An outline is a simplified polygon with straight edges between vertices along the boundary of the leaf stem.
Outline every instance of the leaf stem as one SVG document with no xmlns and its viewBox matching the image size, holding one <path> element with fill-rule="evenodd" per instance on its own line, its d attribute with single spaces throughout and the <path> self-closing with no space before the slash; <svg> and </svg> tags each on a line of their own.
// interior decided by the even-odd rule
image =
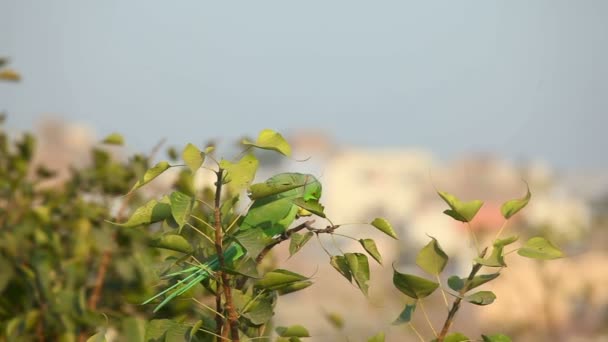
<svg viewBox="0 0 608 342">
<path fill-rule="evenodd" d="M 431 329 L 435 337 L 439 336 L 438 335 L 437 332 L 434 327 L 431 321 L 430 320 L 428 315 L 423 304 L 423 300 L 419 298 L 418 302 L 420 307 L 422 311 L 426 321 L 428 325 Z"/>
<path fill-rule="evenodd" d="M 424 338 L 422 336 L 415 327 L 413 323 L 411 322 L 409 322 L 409 326 L 412 330 L 417 335 L 421 342 L 425 342 Z"/>
<path fill-rule="evenodd" d="M 440 284 L 440 288 L 445 305 L 447 310 L 449 310 L 449 304 L 447 298 L 446 293 L 441 282 L 441 278 L 440 278 L 439 274 L 436 274 L 436 278 L 438 283 Z"/>
<path fill-rule="evenodd" d="M 479 255 L 480 253 L 480 248 L 476 235 L 471 226 L 470 222 L 466 222 L 466 225 L 474 243 L 475 249 L 477 254 Z"/>
<path fill-rule="evenodd" d="M 505 219 L 498 232 L 494 238 L 494 240 L 496 240 L 498 239 L 505 228 L 508 221 L 508 219 Z"/>
</svg>

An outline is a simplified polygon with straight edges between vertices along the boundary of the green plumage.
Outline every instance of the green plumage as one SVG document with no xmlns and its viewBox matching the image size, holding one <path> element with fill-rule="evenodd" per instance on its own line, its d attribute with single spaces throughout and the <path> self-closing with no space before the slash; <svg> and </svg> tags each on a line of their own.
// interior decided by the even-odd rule
<svg viewBox="0 0 608 342">
<path fill-rule="evenodd" d="M 269 238 L 285 232 L 298 216 L 302 216 L 306 211 L 293 202 L 296 200 L 317 201 L 321 198 L 322 188 L 320 183 L 313 175 L 296 173 L 283 173 L 274 176 L 262 183 L 252 185 L 250 193 L 253 203 L 247 212 L 238 223 L 239 228 L 236 236 L 238 241 L 239 234 L 258 235 Z M 217 257 L 213 256 L 201 266 L 195 266 L 167 275 L 168 278 L 186 276 L 172 286 L 144 302 L 146 304 L 168 293 L 165 299 L 153 310 L 156 312 L 174 298 L 186 292 L 191 288 L 208 277 L 219 268 Z M 258 249 L 246 251 L 244 247 L 237 243 L 231 243 L 225 251 L 224 255 L 226 262 L 231 263 L 246 256 L 254 258 L 258 255 L 247 255 L 257 253 Z"/>
</svg>

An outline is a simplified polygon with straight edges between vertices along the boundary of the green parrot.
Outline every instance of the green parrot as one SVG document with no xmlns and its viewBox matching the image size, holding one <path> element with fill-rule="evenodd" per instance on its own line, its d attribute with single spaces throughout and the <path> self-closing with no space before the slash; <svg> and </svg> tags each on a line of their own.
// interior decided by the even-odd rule
<svg viewBox="0 0 608 342">
<path fill-rule="evenodd" d="M 281 173 L 270 178 L 263 183 L 253 184 L 250 189 L 250 198 L 254 201 L 245 215 L 237 223 L 239 232 L 235 233 L 236 241 L 231 243 L 224 251 L 224 260 L 229 264 L 247 256 L 255 258 L 260 250 L 251 248 L 248 250 L 238 242 L 240 237 L 261 235 L 267 239 L 285 232 L 296 219 L 301 216 L 311 216 L 311 212 L 301 207 L 302 201 L 315 203 L 319 201 L 322 191 L 321 183 L 313 176 L 309 174 L 293 173 Z M 167 275 L 167 278 L 176 277 L 182 275 L 187 275 L 175 284 L 142 303 L 142 305 L 147 304 L 161 296 L 170 293 L 154 310 L 154 313 L 173 299 L 181 295 L 200 282 L 208 278 L 211 274 L 219 269 L 219 262 L 217 256 L 213 256 L 202 265 L 192 267 Z"/>
</svg>

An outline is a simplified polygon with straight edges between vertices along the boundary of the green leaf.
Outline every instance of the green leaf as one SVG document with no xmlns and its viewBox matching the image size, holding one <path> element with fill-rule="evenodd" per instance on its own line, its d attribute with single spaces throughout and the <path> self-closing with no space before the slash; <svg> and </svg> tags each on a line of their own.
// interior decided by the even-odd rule
<svg viewBox="0 0 608 342">
<path fill-rule="evenodd" d="M 447 215 L 455 219 L 462 222 L 471 222 L 483 204 L 483 202 L 479 200 L 475 200 L 468 202 L 462 202 L 456 197 L 446 192 L 438 191 L 439 196 L 449 205 L 450 209 L 443 212 Z"/>
<path fill-rule="evenodd" d="M 325 317 L 334 328 L 339 329 L 343 329 L 344 325 L 344 320 L 342 316 L 336 313 L 330 312 L 332 313 L 325 313 Z"/>
<path fill-rule="evenodd" d="M 1 254 L 0 255 L 0 270 L 2 270 L 0 273 L 0 294 L 3 291 L 13 277 L 15 272 L 14 273 L 14 268 L 10 261 Z"/>
<path fill-rule="evenodd" d="M 257 183 L 250 186 L 249 192 L 249 196 L 251 200 L 256 200 L 275 195 L 305 186 L 305 183 L 279 182 L 265 182 L 263 183 Z"/>
<path fill-rule="evenodd" d="M 203 320 L 199 320 L 194 324 L 190 330 L 189 334 L 189 338 L 188 341 L 191 342 L 194 340 L 195 340 L 195 336 L 199 330 L 200 329 L 203 327 L 204 323 L 204 321 Z M 131 341 L 133 340 L 128 340 Z"/>
<path fill-rule="evenodd" d="M 399 325 L 404 323 L 408 323 L 411 321 L 416 307 L 416 303 L 411 303 L 413 304 L 406 304 L 405 308 L 404 309 L 397 318 L 392 324 L 395 325 Z"/>
<path fill-rule="evenodd" d="M 310 335 L 307 329 L 300 325 L 293 325 L 289 327 L 277 327 L 275 330 L 279 336 L 284 337 L 310 337 Z"/>
<path fill-rule="evenodd" d="M 186 164 L 194 174 L 203 164 L 205 155 L 195 145 L 188 143 L 184 149 L 182 153 L 182 158 Z"/>
<path fill-rule="evenodd" d="M 253 257 L 257 257 L 265 247 L 274 241 L 271 237 L 267 236 L 261 229 L 249 229 L 240 232 L 235 235 L 236 240 L 246 249 L 248 254 Z"/>
<path fill-rule="evenodd" d="M 277 290 L 287 286 L 291 284 L 303 281 L 309 280 L 309 278 L 299 274 L 287 270 L 281 269 L 277 269 L 272 271 L 265 274 L 263 278 L 256 282 L 255 286 L 258 288 L 261 288 L 269 290 Z"/>
<path fill-rule="evenodd" d="M 474 260 L 475 262 L 485 266 L 492 267 L 505 267 L 507 266 L 504 260 L 503 251 L 503 247 L 499 245 L 500 246 L 494 246 L 494 247 L 490 256 L 486 259 L 481 258 L 477 256 Z"/>
<path fill-rule="evenodd" d="M 234 301 L 238 311 L 254 325 L 259 325 L 267 323 L 272 317 L 274 313 L 273 311 L 276 301 L 276 296 L 272 293 L 261 294 L 254 297 L 247 293 L 242 293 L 241 291 L 234 289 Z"/>
<path fill-rule="evenodd" d="M 176 191 L 170 194 L 170 199 L 171 213 L 179 228 L 181 229 L 185 224 L 187 222 L 191 212 L 193 204 L 193 198 L 181 192 Z"/>
<path fill-rule="evenodd" d="M 437 275 L 441 273 L 445 267 L 448 261 L 448 257 L 434 237 L 430 237 L 431 241 L 418 253 L 416 260 L 416 264 L 422 269 L 426 272 L 432 275 Z"/>
<path fill-rule="evenodd" d="M 313 234 L 312 232 L 308 232 L 304 234 L 294 233 L 293 233 L 290 238 L 290 243 L 289 250 L 290 256 L 292 256 L 296 253 L 312 238 Z"/>
<path fill-rule="evenodd" d="M 283 295 L 299 291 L 304 289 L 312 285 L 314 283 L 311 281 L 299 281 L 301 282 L 297 282 L 291 283 L 277 289 L 276 290 L 279 295 Z"/>
<path fill-rule="evenodd" d="M 172 320 L 166 319 L 156 319 L 149 322 L 146 327 L 145 341 L 171 342 L 184 341 L 188 340 L 190 329 L 189 325 Z"/>
<path fill-rule="evenodd" d="M 332 256 L 330 259 L 330 264 L 341 274 L 350 282 L 352 282 L 352 275 L 347 261 L 345 257 L 343 256 Z"/>
<path fill-rule="evenodd" d="M 105 137 L 102 141 L 102 143 L 106 144 L 117 145 L 124 145 L 124 140 L 123 136 L 117 133 L 111 133 L 111 134 Z"/>
<path fill-rule="evenodd" d="M 243 140 L 242 144 L 249 146 L 253 146 L 262 149 L 273 150 L 286 156 L 291 156 L 291 147 L 283 137 L 282 135 L 272 130 L 268 129 L 263 129 L 259 134 L 256 142 L 251 142 L 247 140 Z"/>
<path fill-rule="evenodd" d="M 366 251 L 371 256 L 380 264 L 382 264 L 382 259 L 374 240 L 372 239 L 360 239 L 359 241 L 360 243 Z"/>
<path fill-rule="evenodd" d="M 528 184 L 526 182 L 527 191 L 526 195 L 520 199 L 516 199 L 510 200 L 504 203 L 501 207 L 501 212 L 504 218 L 508 219 L 514 215 L 526 206 L 531 198 L 531 195 Z"/>
<path fill-rule="evenodd" d="M 519 236 L 515 235 L 513 236 L 511 236 L 504 239 L 498 239 L 493 242 L 493 245 L 497 247 L 502 247 L 506 246 L 515 242 L 519 239 Z"/>
<path fill-rule="evenodd" d="M 371 225 L 378 229 L 389 236 L 395 239 L 399 239 L 398 238 L 392 226 L 386 219 L 382 218 L 375 218 L 371 223 Z"/>
<path fill-rule="evenodd" d="M 130 193 L 148 183 L 160 175 L 165 171 L 170 168 L 170 164 L 165 161 L 161 161 L 151 168 L 146 171 L 141 179 L 139 179 L 129 192 Z"/>
<path fill-rule="evenodd" d="M 134 316 L 130 316 L 122 320 L 122 324 L 123 336 L 127 341 L 140 342 L 144 342 L 145 340 L 146 320 L 142 318 L 138 318 Z"/>
<path fill-rule="evenodd" d="M 226 173 L 224 180 L 226 182 L 229 189 L 233 193 L 237 193 L 246 188 L 249 187 L 255 176 L 259 163 L 256 157 L 251 154 L 247 154 L 236 163 L 232 163 L 226 160 L 222 160 L 220 163 L 220 168 L 224 169 Z"/>
<path fill-rule="evenodd" d="M 106 333 L 102 331 L 95 334 L 87 339 L 86 342 L 106 342 L 105 334 Z"/>
<path fill-rule="evenodd" d="M 525 257 L 537 259 L 543 259 L 545 260 L 562 258 L 564 256 L 563 252 L 554 245 L 549 241 L 542 237 L 533 237 L 525 243 L 525 245 L 518 250 L 518 254 Z"/>
<path fill-rule="evenodd" d="M 480 286 L 498 277 L 501 274 L 497 272 L 497 273 L 486 274 L 475 276 L 469 283 L 466 290 L 462 292 L 465 293 L 470 290 Z M 465 283 L 467 279 L 465 278 L 461 278 L 456 276 L 452 276 L 448 278 L 448 286 L 453 290 L 458 292 L 463 288 Z"/>
<path fill-rule="evenodd" d="M 455 332 L 457 333 L 451 333 L 446 336 L 444 340 L 444 342 L 459 342 L 472 341 L 469 338 L 461 333 Z"/>
<path fill-rule="evenodd" d="M 384 332 L 380 332 L 367 340 L 367 342 L 385 342 L 385 334 Z"/>
<path fill-rule="evenodd" d="M 464 299 L 468 302 L 477 305 L 484 306 L 493 303 L 496 298 L 495 294 L 493 292 L 489 291 L 480 291 L 465 297 Z"/>
<path fill-rule="evenodd" d="M 348 265 L 350 272 L 361 291 L 367 296 L 368 292 L 368 282 L 370 278 L 370 272 L 369 268 L 368 259 L 366 255 L 361 253 L 345 253 L 344 256 Z"/>
<path fill-rule="evenodd" d="M 310 200 L 306 201 L 302 198 L 296 198 L 293 202 L 294 204 L 303 209 L 309 211 L 309 212 L 322 218 L 325 218 L 326 216 L 324 212 L 324 206 L 319 203 L 318 201 L 314 200 Z"/>
<path fill-rule="evenodd" d="M 175 234 L 167 234 L 151 241 L 150 245 L 154 247 L 159 248 L 167 249 L 180 252 L 187 254 L 192 252 L 193 250 L 190 244 L 183 236 Z"/>
<path fill-rule="evenodd" d="M 171 207 L 169 203 L 169 199 L 166 197 L 160 201 L 152 200 L 135 210 L 135 211 L 126 222 L 122 223 L 109 222 L 116 225 L 127 228 L 137 227 L 136 226 L 149 224 L 161 221 L 171 217 Z"/>
<path fill-rule="evenodd" d="M 511 338 L 503 334 L 495 334 L 493 335 L 482 335 L 482 338 L 484 342 L 512 342 Z"/>
<path fill-rule="evenodd" d="M 430 295 L 438 288 L 439 284 L 435 282 L 413 275 L 408 274 L 404 274 L 394 270 L 393 279 L 393 283 L 396 288 L 409 297 L 415 299 L 419 299 L 424 298 Z"/>
</svg>

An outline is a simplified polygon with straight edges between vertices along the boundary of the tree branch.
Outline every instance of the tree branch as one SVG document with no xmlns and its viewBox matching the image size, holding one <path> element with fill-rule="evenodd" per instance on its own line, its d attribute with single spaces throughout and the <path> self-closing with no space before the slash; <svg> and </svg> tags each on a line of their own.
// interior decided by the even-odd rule
<svg viewBox="0 0 608 342">
<path fill-rule="evenodd" d="M 221 205 L 221 194 L 224 171 L 221 167 L 217 172 L 216 190 L 214 203 L 215 235 L 215 245 L 219 266 L 219 278 L 221 281 L 225 302 L 225 307 L 230 328 L 232 342 L 239 342 L 238 321 L 238 316 L 233 303 L 230 285 L 229 282 L 229 278 L 226 272 L 221 271 L 225 267 L 225 263 L 223 249 L 223 231 L 221 221 L 221 213 L 220 209 Z M 216 291 L 217 295 L 221 296 L 219 285 Z M 216 322 L 220 322 L 219 321 L 216 316 Z M 218 302 L 216 296 L 216 305 Z M 221 326 L 216 329 L 221 329 Z M 223 334 L 217 334 L 221 336 Z"/>
<path fill-rule="evenodd" d="M 475 276 L 483 266 L 483 265 L 476 263 L 475 262 L 470 273 L 462 288 L 459 292 L 459 296 L 455 299 L 445 321 L 442 329 L 437 339 L 438 342 L 443 342 L 453 322 L 454 318 L 460 307 L 463 298 L 465 294 L 469 289 L 471 282 Z M 479 255 L 480 259 L 484 257 L 487 251 L 487 246 Z"/>
<path fill-rule="evenodd" d="M 333 233 L 336 229 L 340 227 L 339 225 L 332 226 L 328 226 L 323 229 L 316 228 L 311 225 L 315 223 L 315 220 L 308 220 L 293 228 L 287 230 L 276 238 L 273 242 L 266 246 L 255 259 L 256 263 L 260 263 L 272 248 L 285 241 L 290 239 L 291 235 L 304 229 L 305 229 L 318 235 L 324 233 L 329 234 Z"/>
</svg>

